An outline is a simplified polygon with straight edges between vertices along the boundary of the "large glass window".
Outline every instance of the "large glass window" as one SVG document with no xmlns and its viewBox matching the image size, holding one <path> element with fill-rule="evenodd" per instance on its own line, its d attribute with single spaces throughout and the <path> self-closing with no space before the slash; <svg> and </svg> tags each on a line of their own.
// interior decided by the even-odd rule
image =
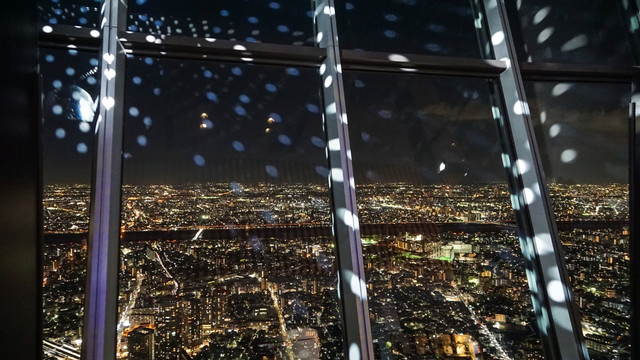
<svg viewBox="0 0 640 360">
<path fill-rule="evenodd" d="M 41 49 L 40 65 L 42 76 L 43 105 L 42 144 L 44 242 L 42 260 L 43 284 L 43 334 L 45 357 L 56 355 L 56 347 L 66 347 L 68 351 L 79 353 L 82 334 L 85 283 L 86 275 L 86 250 L 89 221 L 89 204 L 92 164 L 94 117 L 99 89 L 98 60 L 93 54 L 74 50 L 63 50 Z"/>
<path fill-rule="evenodd" d="M 518 239 L 516 235 L 505 171 L 501 163 L 501 147 L 489 97 L 491 82 L 481 79 L 417 76 L 359 72 L 346 72 L 345 79 L 349 121 L 349 128 L 361 229 L 374 349 L 377 359 L 412 358 L 417 354 L 422 358 L 517 358 L 542 356 Z"/>
<path fill-rule="evenodd" d="M 401 1 L 341 0 L 336 2 L 338 9 L 337 18 L 340 35 L 340 43 L 343 48 L 372 51 L 480 58 L 486 53 L 485 44 L 479 44 L 477 31 L 484 31 L 482 23 L 482 17 L 475 14 L 470 1 L 466 0 L 440 1 Z"/>
<path fill-rule="evenodd" d="M 101 0 L 38 0 L 38 10 L 39 20 L 42 25 L 55 25 L 59 24 L 97 28 L 99 20 Z"/>
<path fill-rule="evenodd" d="M 299 1 L 229 0 L 217 1 L 185 0 L 177 2 L 144 1 L 129 1 L 128 30 L 156 34 L 214 38 L 252 42 L 264 42 L 313 46 L 315 42 L 313 34 L 313 14 L 310 1 Z"/>
<path fill-rule="evenodd" d="M 565 1 L 544 0 L 524 0 L 510 3 L 514 17 L 511 21 L 518 40 L 523 40 L 519 45 L 524 56 L 521 60 L 532 62 L 558 62 L 596 64 L 621 65 L 630 66 L 632 62 L 629 31 L 627 29 L 629 21 L 624 14 L 621 1 L 593 0 Z"/>
<path fill-rule="evenodd" d="M 176 60 L 135 57 L 127 61 L 121 244 L 118 357 L 129 358 L 154 351 L 155 358 L 178 359 L 185 352 L 195 359 L 228 358 L 286 358 L 335 359 L 343 356 L 341 313 L 338 297 L 334 242 L 330 228 L 330 205 L 317 69 L 209 62 L 183 62 Z"/>
<path fill-rule="evenodd" d="M 593 359 L 630 359 L 630 303 L 628 157 L 628 104 L 630 100 L 629 84 L 533 82 L 528 84 L 528 94 L 548 186 L 577 306 L 582 314 L 582 330 Z"/>
</svg>

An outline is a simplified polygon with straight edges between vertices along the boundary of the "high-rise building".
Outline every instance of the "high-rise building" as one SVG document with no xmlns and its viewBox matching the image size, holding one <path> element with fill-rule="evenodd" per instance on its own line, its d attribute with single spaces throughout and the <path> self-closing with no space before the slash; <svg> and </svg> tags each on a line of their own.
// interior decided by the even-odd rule
<svg viewBox="0 0 640 360">
<path fill-rule="evenodd" d="M 128 360 L 154 360 L 154 348 L 155 344 L 154 337 L 154 330 L 147 327 L 139 326 L 130 331 L 127 335 L 128 353 Z"/>
</svg>

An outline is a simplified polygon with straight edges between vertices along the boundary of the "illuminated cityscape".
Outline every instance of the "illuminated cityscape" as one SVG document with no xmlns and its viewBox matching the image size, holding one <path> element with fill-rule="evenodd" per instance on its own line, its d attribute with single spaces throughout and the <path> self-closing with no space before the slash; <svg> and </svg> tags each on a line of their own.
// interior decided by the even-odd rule
<svg viewBox="0 0 640 360">
<path fill-rule="evenodd" d="M 338 297 L 334 241 L 330 230 L 329 203 L 326 186 L 308 184 L 273 184 L 206 183 L 175 185 L 127 185 L 123 187 L 118 343 L 118 359 L 168 359 L 256 358 L 279 359 L 334 359 L 343 357 L 341 312 Z M 507 189 L 503 184 L 467 185 L 415 185 L 406 183 L 360 184 L 357 189 L 370 317 L 377 358 L 543 359 Z M 627 187 L 622 185 L 572 185 L 550 184 L 550 188 L 576 301 L 582 315 L 583 330 L 589 349 L 622 358 L 628 353 L 629 280 Z M 79 348 L 83 307 L 89 191 L 87 186 L 58 185 L 45 188 L 44 321 L 45 339 Z"/>
</svg>

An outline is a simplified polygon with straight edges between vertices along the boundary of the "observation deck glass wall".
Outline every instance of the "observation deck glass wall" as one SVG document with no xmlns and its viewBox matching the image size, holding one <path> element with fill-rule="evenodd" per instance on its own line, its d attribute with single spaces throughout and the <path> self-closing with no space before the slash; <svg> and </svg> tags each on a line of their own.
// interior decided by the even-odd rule
<svg viewBox="0 0 640 360">
<path fill-rule="evenodd" d="M 344 74 L 349 120 L 349 135 L 352 152 L 375 358 L 387 360 L 396 356 L 442 359 L 449 358 L 543 358 L 518 239 L 505 171 L 501 162 L 502 151 L 489 95 L 492 83 L 483 79 L 385 74 L 349 71 Z"/>
<path fill-rule="evenodd" d="M 483 22 L 472 6 L 472 2 L 467 0 L 441 1 L 386 1 L 340 0 L 336 1 L 338 26 L 341 48 L 348 49 L 396 53 L 459 57 L 482 58 L 484 52 L 489 52 L 488 45 L 479 46 L 478 33 L 483 31 Z"/>
<path fill-rule="evenodd" d="M 630 97 L 629 84 L 585 83 L 528 82 L 528 96 L 549 191 L 577 307 L 581 313 L 582 329 L 592 359 L 630 359 L 630 268 L 629 245 L 628 134 L 628 106 Z"/>
<path fill-rule="evenodd" d="M 67 25 L 93 28 L 97 28 L 99 24 L 99 20 L 101 0 L 38 0 L 38 18 L 40 25 Z"/>
<path fill-rule="evenodd" d="M 634 14 L 627 14 L 623 7 L 624 1 L 590 0 L 569 1 L 543 0 L 506 1 L 510 11 L 512 27 L 517 44 L 521 60 L 535 63 L 544 62 L 609 65 L 614 66 L 632 66 L 631 45 L 632 31 L 628 30 L 631 25 L 629 18 Z"/>
<path fill-rule="evenodd" d="M 255 0 L 228 0 L 218 1 L 184 0 L 179 2 L 129 1 L 129 9 L 127 25 L 127 31 L 147 33 L 158 35 L 171 35 L 231 40 L 246 42 L 260 42 L 295 45 L 314 46 L 313 14 L 310 1 L 275 0 L 271 1 Z"/>
<path fill-rule="evenodd" d="M 43 334 L 45 358 L 56 354 L 55 347 L 65 346 L 68 350 L 79 354 L 82 334 L 87 263 L 87 245 L 89 222 L 89 207 L 95 122 L 94 118 L 99 90 L 98 56 L 88 52 L 72 50 L 40 49 L 40 66 L 42 77 L 43 121 L 42 128 L 43 212 L 44 240 L 42 258 Z"/>
<path fill-rule="evenodd" d="M 155 351 L 155 358 L 180 359 L 185 352 L 194 359 L 229 358 L 343 358 L 341 309 L 338 296 L 334 242 L 331 232 L 328 174 L 320 104 L 318 69 L 312 68 L 187 61 L 145 57 L 132 57 L 126 61 L 125 119 L 118 340 L 118 358 Z"/>
</svg>

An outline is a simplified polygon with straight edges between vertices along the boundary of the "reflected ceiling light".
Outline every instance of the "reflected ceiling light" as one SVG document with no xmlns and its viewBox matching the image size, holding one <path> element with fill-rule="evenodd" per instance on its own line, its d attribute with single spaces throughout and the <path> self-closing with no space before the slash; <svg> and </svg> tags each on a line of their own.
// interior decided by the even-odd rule
<svg viewBox="0 0 640 360">
<path fill-rule="evenodd" d="M 576 36 L 562 45 L 561 50 L 562 51 L 566 52 L 575 50 L 582 47 L 586 46 L 588 42 L 587 36 L 583 34 L 581 34 Z"/>
<path fill-rule="evenodd" d="M 550 5 L 539 10 L 535 15 L 532 23 L 535 25 L 539 24 L 541 21 L 545 19 L 550 12 L 551 8 Z"/>
</svg>

